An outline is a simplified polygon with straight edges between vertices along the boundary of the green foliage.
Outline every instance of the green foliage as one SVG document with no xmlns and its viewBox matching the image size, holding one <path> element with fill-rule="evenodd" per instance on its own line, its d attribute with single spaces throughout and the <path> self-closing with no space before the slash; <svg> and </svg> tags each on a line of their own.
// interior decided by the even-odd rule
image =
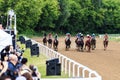
<svg viewBox="0 0 120 80">
<path fill-rule="evenodd" d="M 42 3 L 39 1 L 39 2 L 36 0 L 23 0 L 25 1 L 21 0 L 19 1 L 21 2 L 17 2 L 19 3 L 15 6 L 15 9 L 17 17 L 17 22 L 20 22 L 17 24 L 18 28 L 18 29 L 21 33 L 23 31 L 27 31 L 28 30 L 29 32 L 29 29 L 34 29 L 37 23 L 38 23 L 39 17 L 41 13 L 41 6 L 38 6 Z"/>
<path fill-rule="evenodd" d="M 49 29 L 51 29 L 55 28 L 55 22 L 54 24 L 55 20 L 57 20 L 60 13 L 59 10 L 59 8 L 57 0 L 46 0 L 42 3 L 44 3 L 44 6 L 42 8 L 42 14 L 40 16 L 39 22 L 36 28 L 37 31 Z"/>
<path fill-rule="evenodd" d="M 104 32 L 111 33 L 118 33 L 120 30 L 120 0 L 0 0 L 0 15 L 2 15 L 4 16 L 3 25 L 6 25 L 7 14 L 8 10 L 13 9 L 15 12 L 17 16 L 17 28 L 19 33 L 29 33 L 30 30 L 32 35 L 32 32 L 41 32 L 41 33 L 45 32 L 49 32 L 53 31 L 61 33 L 67 33 L 65 32 L 75 33 L 79 32 L 88 33 L 93 33 L 91 32 L 98 33 L 106 33 Z"/>
</svg>

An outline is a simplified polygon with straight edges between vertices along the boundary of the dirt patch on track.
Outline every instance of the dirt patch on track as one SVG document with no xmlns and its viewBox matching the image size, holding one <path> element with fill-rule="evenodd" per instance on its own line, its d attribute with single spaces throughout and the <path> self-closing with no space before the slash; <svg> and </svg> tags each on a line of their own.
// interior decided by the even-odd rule
<svg viewBox="0 0 120 80">
<path fill-rule="evenodd" d="M 69 50 L 70 51 L 65 51 L 64 37 L 59 37 L 59 43 L 58 52 L 59 52 L 64 55 L 80 63 L 81 64 L 82 64 L 97 72 L 102 76 L 103 80 L 120 80 L 120 44 L 119 42 L 109 41 L 109 45 L 107 50 L 105 52 L 103 48 L 103 43 L 102 39 L 97 38 L 97 40 L 96 49 L 91 51 L 92 52 L 85 52 L 87 51 L 82 52 L 78 52 L 76 49 L 75 41 L 75 37 L 73 37 L 71 38 L 72 42 L 71 47 Z M 35 40 L 41 43 L 42 43 L 42 38 L 38 38 L 38 37 L 36 38 L 32 38 Z"/>
</svg>

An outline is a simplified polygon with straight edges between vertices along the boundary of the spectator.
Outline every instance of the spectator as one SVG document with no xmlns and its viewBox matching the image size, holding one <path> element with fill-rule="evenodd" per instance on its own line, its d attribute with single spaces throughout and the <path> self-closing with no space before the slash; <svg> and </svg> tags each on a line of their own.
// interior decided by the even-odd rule
<svg viewBox="0 0 120 80">
<path fill-rule="evenodd" d="M 8 56 L 12 53 L 14 52 L 13 47 L 12 45 L 9 45 L 5 47 L 1 52 L 1 60 L 5 59 L 4 58 L 4 56 L 8 55 Z"/>
<path fill-rule="evenodd" d="M 18 76 L 18 72 L 21 65 L 18 63 L 18 59 L 16 55 L 12 54 L 10 54 L 9 57 L 8 66 L 7 73 L 13 80 Z"/>
<path fill-rule="evenodd" d="M 41 74 L 39 73 L 37 67 L 33 65 L 30 65 L 29 67 L 32 71 L 32 77 L 37 77 L 39 80 L 41 78 Z"/>
<path fill-rule="evenodd" d="M 20 75 L 22 71 L 25 71 L 31 74 L 32 71 L 30 69 L 27 65 L 28 60 L 26 59 L 28 58 L 23 58 L 21 62 L 20 73 Z"/>
<path fill-rule="evenodd" d="M 0 76 L 6 75 L 7 67 L 8 69 L 8 63 L 4 61 L 2 62 L 0 59 Z"/>
</svg>

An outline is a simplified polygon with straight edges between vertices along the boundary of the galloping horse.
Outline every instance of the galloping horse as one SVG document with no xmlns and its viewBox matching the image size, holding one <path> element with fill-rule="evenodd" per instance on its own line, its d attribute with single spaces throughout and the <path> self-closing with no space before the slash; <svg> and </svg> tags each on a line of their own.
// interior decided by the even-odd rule
<svg viewBox="0 0 120 80">
<path fill-rule="evenodd" d="M 104 48 L 104 50 L 106 50 L 108 45 L 108 40 L 106 38 L 103 42 Z"/>
<path fill-rule="evenodd" d="M 58 50 L 58 46 L 59 42 L 57 39 L 54 39 L 53 43 L 53 47 L 56 52 Z"/>
<path fill-rule="evenodd" d="M 91 41 L 91 47 L 93 51 L 96 47 L 96 39 L 92 38 Z"/>
<path fill-rule="evenodd" d="M 48 35 L 48 47 L 51 48 L 52 48 L 52 34 L 50 32 Z"/>
<path fill-rule="evenodd" d="M 71 40 L 69 39 L 65 39 L 66 50 L 68 50 L 69 49 L 71 44 Z"/>
<path fill-rule="evenodd" d="M 79 51 L 83 51 L 84 41 L 81 39 L 77 38 L 75 41 L 76 44 Z"/>
<path fill-rule="evenodd" d="M 51 48 L 52 48 L 52 39 L 48 39 L 48 47 Z"/>
<path fill-rule="evenodd" d="M 107 32 L 104 36 L 104 42 L 103 40 L 104 50 L 108 49 L 107 48 L 108 44 L 108 35 Z"/>
<path fill-rule="evenodd" d="M 46 47 L 47 43 L 47 38 L 45 36 L 43 39 L 43 43 Z"/>
<path fill-rule="evenodd" d="M 87 51 L 90 52 L 91 46 L 91 37 L 89 36 L 87 36 L 88 40 L 86 40 L 85 45 L 85 51 L 87 46 Z"/>
</svg>

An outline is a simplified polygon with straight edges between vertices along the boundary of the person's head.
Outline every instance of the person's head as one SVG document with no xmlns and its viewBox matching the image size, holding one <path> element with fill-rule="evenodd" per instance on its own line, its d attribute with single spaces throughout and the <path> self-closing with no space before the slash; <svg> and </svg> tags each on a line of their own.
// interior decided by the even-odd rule
<svg viewBox="0 0 120 80">
<path fill-rule="evenodd" d="M 8 52 L 10 51 L 10 45 L 9 45 L 5 47 L 5 51 Z"/>
<path fill-rule="evenodd" d="M 70 37 L 70 33 L 66 33 L 66 36 Z"/>
<path fill-rule="evenodd" d="M 107 35 L 107 33 L 104 34 Z"/>
<path fill-rule="evenodd" d="M 9 58 L 7 54 L 5 57 L 4 55 L 4 60 L 2 61 L 8 61 Z"/>
<path fill-rule="evenodd" d="M 19 76 L 14 80 L 28 80 L 23 76 Z"/>
<path fill-rule="evenodd" d="M 87 34 L 87 38 L 90 38 L 90 36 L 91 35 Z"/>
<path fill-rule="evenodd" d="M 5 51 L 7 52 L 11 51 L 9 52 L 13 52 L 13 46 L 11 45 L 9 45 L 5 47 Z"/>
<path fill-rule="evenodd" d="M 94 32 L 92 35 L 93 36 L 95 36 Z"/>
<path fill-rule="evenodd" d="M 55 36 L 55 39 L 59 38 L 58 37 L 57 33 Z"/>
<path fill-rule="evenodd" d="M 31 70 L 32 71 L 37 71 L 37 67 L 33 65 L 29 65 L 29 67 Z"/>
<path fill-rule="evenodd" d="M 26 64 L 28 61 L 28 59 L 27 58 L 23 58 L 21 62 L 22 64 Z"/>
<path fill-rule="evenodd" d="M 29 73 L 27 72 L 21 75 L 23 76 L 27 79 L 25 80 L 33 80 L 32 77 L 33 76 Z"/>
<path fill-rule="evenodd" d="M 83 34 L 80 35 L 83 36 Z"/>
<path fill-rule="evenodd" d="M 12 54 L 10 54 L 9 57 L 10 62 L 14 62 L 17 63 L 18 61 L 18 57 L 16 55 Z"/>
</svg>

